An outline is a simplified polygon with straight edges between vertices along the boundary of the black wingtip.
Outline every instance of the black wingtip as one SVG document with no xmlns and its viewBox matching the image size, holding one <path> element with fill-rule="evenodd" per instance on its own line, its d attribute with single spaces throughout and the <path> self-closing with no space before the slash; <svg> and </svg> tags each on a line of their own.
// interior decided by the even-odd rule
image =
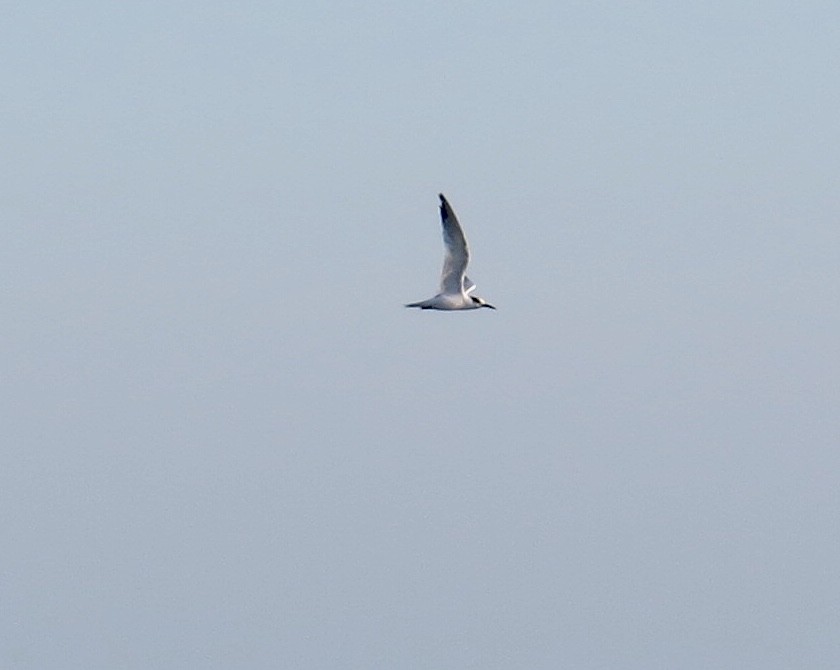
<svg viewBox="0 0 840 670">
<path fill-rule="evenodd" d="M 443 219 L 448 218 L 448 214 L 449 206 L 447 201 L 444 195 L 440 192 L 439 197 L 441 202 L 440 207 L 441 215 Z"/>
</svg>

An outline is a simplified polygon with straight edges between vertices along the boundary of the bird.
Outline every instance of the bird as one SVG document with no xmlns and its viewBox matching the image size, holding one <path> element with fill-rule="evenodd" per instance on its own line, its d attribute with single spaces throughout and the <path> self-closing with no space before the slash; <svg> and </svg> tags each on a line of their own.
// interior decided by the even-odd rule
<svg viewBox="0 0 840 670">
<path fill-rule="evenodd" d="M 408 304 L 404 307 L 441 310 L 469 310 L 483 308 L 497 309 L 492 305 L 472 294 L 476 286 L 465 274 L 469 259 L 469 250 L 464 233 L 450 205 L 443 194 L 439 194 L 440 202 L 440 211 L 445 249 L 445 254 L 439 293 L 430 299 Z"/>
</svg>

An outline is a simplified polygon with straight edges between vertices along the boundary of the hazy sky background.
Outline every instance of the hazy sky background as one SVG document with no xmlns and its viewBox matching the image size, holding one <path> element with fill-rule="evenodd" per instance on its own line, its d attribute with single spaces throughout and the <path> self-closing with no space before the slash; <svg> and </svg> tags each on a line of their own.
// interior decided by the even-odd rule
<svg viewBox="0 0 840 670">
<path fill-rule="evenodd" d="M 56 2 L 7 2 L 1 11 L 0 68 L 3 74 L 0 249 L 3 447 L 0 451 L 0 666 L 24 670 L 273 669 L 836 669 L 840 664 L 840 8 L 836 2 L 344 2 Z M 472 243 L 471 277 L 498 312 L 428 313 L 401 307 L 436 292 L 442 256 L 436 194 L 447 194 Z"/>
</svg>

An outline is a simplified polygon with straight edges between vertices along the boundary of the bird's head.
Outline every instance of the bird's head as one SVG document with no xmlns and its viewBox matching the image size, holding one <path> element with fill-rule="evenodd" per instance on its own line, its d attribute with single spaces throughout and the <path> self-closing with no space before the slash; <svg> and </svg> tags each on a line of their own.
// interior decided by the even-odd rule
<svg viewBox="0 0 840 670">
<path fill-rule="evenodd" d="M 488 303 L 481 298 L 476 296 L 471 296 L 472 301 L 476 304 L 477 308 L 481 308 L 484 307 L 489 308 L 495 310 L 496 308 L 492 305 Z"/>
</svg>

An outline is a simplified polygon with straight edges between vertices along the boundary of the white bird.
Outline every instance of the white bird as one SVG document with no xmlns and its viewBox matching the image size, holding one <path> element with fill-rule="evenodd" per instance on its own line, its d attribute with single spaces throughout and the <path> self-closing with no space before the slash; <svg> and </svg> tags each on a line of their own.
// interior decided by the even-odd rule
<svg viewBox="0 0 840 670">
<path fill-rule="evenodd" d="M 475 289 L 475 285 L 465 274 L 469 258 L 468 245 L 462 229 L 455 215 L 443 194 L 439 194 L 444 243 L 446 249 L 439 293 L 430 299 L 405 305 L 408 307 L 417 307 L 423 309 L 450 310 L 470 310 L 484 307 L 497 309 L 481 298 L 470 295 Z"/>
</svg>

